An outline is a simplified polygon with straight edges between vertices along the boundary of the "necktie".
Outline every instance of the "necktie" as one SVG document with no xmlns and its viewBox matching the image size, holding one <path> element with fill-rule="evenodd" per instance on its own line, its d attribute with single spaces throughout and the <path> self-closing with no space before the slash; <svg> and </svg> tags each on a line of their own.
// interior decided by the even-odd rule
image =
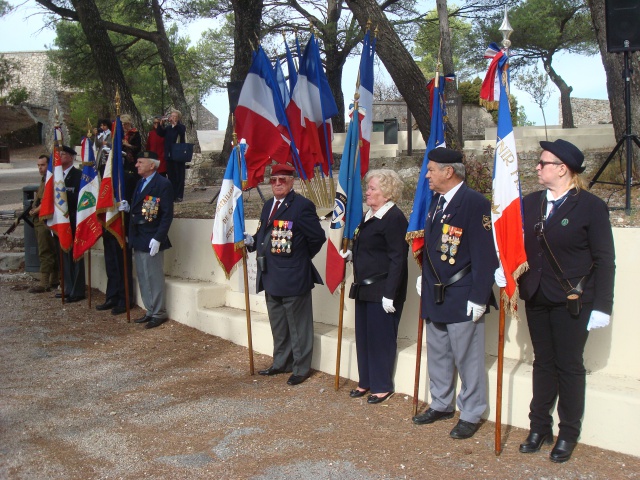
<svg viewBox="0 0 640 480">
<path fill-rule="evenodd" d="M 566 195 L 564 195 L 564 196 L 556 200 L 552 200 L 550 201 L 552 205 L 551 210 L 550 210 L 548 215 L 547 216 L 547 220 L 551 217 L 565 200 L 566 199 Z"/>
<path fill-rule="evenodd" d="M 432 226 L 439 222 L 442 216 L 443 210 L 444 200 L 444 196 L 441 195 L 438 200 L 438 202 L 435 209 L 432 221 Z"/>
<path fill-rule="evenodd" d="M 270 223 L 272 220 L 281 203 L 281 200 L 277 200 L 275 204 L 273 209 L 272 210 L 267 223 Z"/>
</svg>

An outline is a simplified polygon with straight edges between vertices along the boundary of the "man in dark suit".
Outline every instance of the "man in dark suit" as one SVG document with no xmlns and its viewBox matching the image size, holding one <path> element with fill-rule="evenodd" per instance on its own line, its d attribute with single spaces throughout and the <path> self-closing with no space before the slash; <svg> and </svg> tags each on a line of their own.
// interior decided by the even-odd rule
<svg viewBox="0 0 640 480">
<path fill-rule="evenodd" d="M 272 167 L 270 178 L 274 199 L 265 203 L 261 215 L 257 233 L 253 237 L 245 234 L 245 242 L 251 251 L 256 251 L 258 267 L 257 291 L 265 291 L 266 300 L 274 344 L 273 365 L 258 373 L 262 375 L 274 375 L 287 372 L 293 372 L 286 383 L 296 385 L 305 381 L 309 377 L 313 347 L 313 319 L 311 291 L 316 283 L 323 284 L 322 280 L 311 260 L 320 250 L 326 239 L 313 202 L 293 192 L 294 170 L 290 165 L 277 164 Z"/>
<path fill-rule="evenodd" d="M 139 323 L 146 323 L 146 328 L 154 328 L 165 322 L 168 317 L 165 306 L 164 251 L 172 246 L 167 235 L 173 218 L 173 195 L 171 183 L 156 172 L 160 163 L 155 152 L 143 151 L 138 156 L 136 167 L 141 178 L 136 186 L 131 205 L 129 235 L 129 241 L 134 253 L 138 281 L 143 302 L 146 309 L 146 314 L 134 322 Z"/>
<path fill-rule="evenodd" d="M 75 239 L 78 196 L 79 195 L 82 172 L 74 167 L 73 164 L 76 154 L 75 150 L 68 146 L 64 146 L 60 154 L 62 168 L 64 173 L 64 180 L 66 191 L 70 224 L 73 236 Z M 68 252 L 63 252 L 63 264 L 64 286 L 65 302 L 72 303 L 85 299 L 85 273 L 84 260 L 82 257 L 78 262 L 74 262 L 71 248 Z"/>
<path fill-rule="evenodd" d="M 422 314 L 427 323 L 427 359 L 432 401 L 427 411 L 412 418 L 415 424 L 426 424 L 453 417 L 455 409 L 455 397 L 456 369 L 462 384 L 456 402 L 461 412 L 459 422 L 450 433 L 451 438 L 464 439 L 474 436 L 487 405 L 486 374 L 484 366 L 485 352 L 485 336 L 484 313 L 492 297 L 493 273 L 498 264 L 491 229 L 490 202 L 482 195 L 472 190 L 464 183 L 465 171 L 460 152 L 443 148 L 436 148 L 430 152 L 427 177 L 435 194 L 425 225 L 425 247 L 423 257 L 422 275 L 418 280 L 417 288 L 421 298 Z"/>
</svg>

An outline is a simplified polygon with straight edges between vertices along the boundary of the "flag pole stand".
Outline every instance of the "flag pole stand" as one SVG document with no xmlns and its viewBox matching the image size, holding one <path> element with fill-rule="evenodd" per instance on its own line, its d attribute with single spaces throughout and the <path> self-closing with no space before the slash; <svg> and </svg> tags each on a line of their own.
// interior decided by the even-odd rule
<svg viewBox="0 0 640 480">
<path fill-rule="evenodd" d="M 502 402 L 503 378 L 504 356 L 504 344 L 505 322 L 505 307 L 503 299 L 504 291 L 504 287 L 500 287 L 500 292 L 499 326 L 497 375 L 497 389 L 496 408 L 495 431 L 495 455 L 499 456 L 502 450 L 501 439 L 501 424 Z"/>
<path fill-rule="evenodd" d="M 249 302 L 248 279 L 247 258 L 246 247 L 242 248 L 243 274 L 246 312 L 247 332 L 247 342 L 249 353 L 249 363 L 250 375 L 254 376 L 254 359 L 252 341 L 252 333 L 250 308 Z"/>
</svg>

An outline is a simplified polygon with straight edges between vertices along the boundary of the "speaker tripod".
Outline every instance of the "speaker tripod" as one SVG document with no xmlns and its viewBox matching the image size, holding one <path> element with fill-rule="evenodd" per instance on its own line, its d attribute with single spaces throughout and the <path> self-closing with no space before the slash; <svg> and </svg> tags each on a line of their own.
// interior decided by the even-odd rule
<svg viewBox="0 0 640 480">
<path fill-rule="evenodd" d="M 624 210 L 629 215 L 631 208 L 631 187 L 639 184 L 632 184 L 632 176 L 633 156 L 632 152 L 633 142 L 640 150 L 640 140 L 638 136 L 632 132 L 631 107 L 631 76 L 633 72 L 630 66 L 629 56 L 630 47 L 624 53 L 624 67 L 623 76 L 625 83 L 625 97 L 626 129 L 625 134 L 621 137 L 614 148 L 589 184 L 589 190 L 596 183 L 600 183 L 614 185 L 624 185 L 626 190 L 626 197 Z M 626 152 L 626 178 L 623 184 L 614 182 L 598 181 L 599 177 L 624 144 Z M 621 207 L 613 207 L 610 209 L 621 209 Z"/>
</svg>

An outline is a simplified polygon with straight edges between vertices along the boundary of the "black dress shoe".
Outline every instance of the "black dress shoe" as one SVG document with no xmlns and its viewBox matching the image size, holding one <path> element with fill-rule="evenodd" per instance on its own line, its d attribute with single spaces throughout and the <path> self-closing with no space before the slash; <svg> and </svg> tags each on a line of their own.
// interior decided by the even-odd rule
<svg viewBox="0 0 640 480">
<path fill-rule="evenodd" d="M 101 311 L 109 310 L 110 309 L 114 308 L 116 305 L 113 301 L 109 300 L 108 299 L 105 303 L 97 305 L 96 306 L 96 310 Z"/>
<path fill-rule="evenodd" d="M 168 320 L 168 318 L 152 318 L 145 326 L 146 329 L 149 329 L 154 328 L 162 324 Z"/>
<path fill-rule="evenodd" d="M 83 296 L 76 297 L 72 296 L 65 298 L 66 303 L 73 303 L 81 301 L 85 299 L 85 297 Z"/>
<path fill-rule="evenodd" d="M 455 439 L 466 439 L 470 438 L 475 434 L 479 427 L 479 423 L 473 423 L 462 420 L 459 420 L 458 424 L 454 427 L 450 433 L 450 436 Z"/>
<path fill-rule="evenodd" d="M 376 395 L 372 394 L 368 397 L 367 402 L 369 404 L 376 404 L 381 403 L 385 401 L 390 398 L 394 395 L 394 392 L 388 392 L 387 394 L 381 397 L 380 397 Z"/>
<path fill-rule="evenodd" d="M 362 397 L 368 393 L 369 389 L 364 390 L 352 389 L 349 394 L 350 397 L 353 398 L 358 398 Z"/>
<path fill-rule="evenodd" d="M 422 413 L 412 418 L 413 423 L 417 425 L 430 424 L 436 421 L 441 420 L 449 419 L 454 416 L 454 412 L 444 412 L 438 411 L 431 408 Z"/>
<path fill-rule="evenodd" d="M 126 313 L 127 309 L 126 306 L 119 306 L 117 305 L 112 308 L 111 313 L 113 315 L 119 315 L 125 313 Z"/>
<path fill-rule="evenodd" d="M 298 375 L 292 374 L 289 378 L 287 382 L 288 385 L 292 385 L 292 386 L 300 384 L 304 382 L 309 376 L 309 375 L 300 376 Z"/>
<path fill-rule="evenodd" d="M 272 366 L 268 368 L 263 370 L 259 370 L 257 374 L 264 376 L 271 376 L 280 374 L 285 373 L 285 371 L 281 369 L 277 369 Z"/>
<path fill-rule="evenodd" d="M 134 319 L 134 323 L 145 323 L 151 321 L 153 318 L 146 315 L 143 316 L 135 320 Z"/>
<path fill-rule="evenodd" d="M 519 451 L 522 453 L 534 453 L 539 451 L 543 443 L 548 444 L 553 443 L 553 434 L 550 432 L 545 434 L 541 434 L 534 432 L 530 432 L 528 436 L 524 442 L 520 444 Z"/>
<path fill-rule="evenodd" d="M 567 461 L 571 458 L 573 451 L 577 444 L 576 442 L 572 442 L 558 439 L 555 445 L 550 454 L 550 461 L 557 463 L 563 463 Z"/>
</svg>

